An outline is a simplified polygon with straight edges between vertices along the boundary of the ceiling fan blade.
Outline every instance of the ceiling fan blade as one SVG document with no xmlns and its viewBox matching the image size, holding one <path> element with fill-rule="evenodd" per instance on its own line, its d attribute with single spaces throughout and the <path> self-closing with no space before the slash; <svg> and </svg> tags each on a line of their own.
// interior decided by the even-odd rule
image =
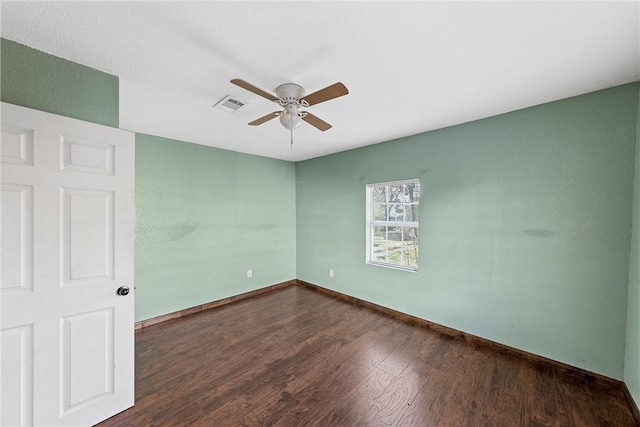
<svg viewBox="0 0 640 427">
<path fill-rule="evenodd" d="M 307 114 L 302 117 L 302 119 L 313 126 L 322 131 L 326 131 L 332 127 L 332 125 L 331 125 L 312 114 L 307 112 Z"/>
<path fill-rule="evenodd" d="M 303 98 L 310 106 L 345 95 L 349 93 L 348 89 L 341 83 L 339 82 L 332 85 L 311 94 L 306 96 Z"/>
<path fill-rule="evenodd" d="M 247 124 L 254 126 L 260 125 L 280 115 L 281 111 L 275 111 L 253 121 Z"/>
<path fill-rule="evenodd" d="M 254 93 L 263 97 L 271 101 L 278 101 L 278 98 L 273 95 L 254 86 L 240 79 L 232 79 L 230 82 L 244 89 Z"/>
</svg>

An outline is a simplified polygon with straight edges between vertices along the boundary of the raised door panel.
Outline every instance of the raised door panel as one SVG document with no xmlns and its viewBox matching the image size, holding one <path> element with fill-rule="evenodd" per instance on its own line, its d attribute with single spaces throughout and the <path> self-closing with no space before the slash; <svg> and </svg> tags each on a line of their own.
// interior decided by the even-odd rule
<svg viewBox="0 0 640 427">
<path fill-rule="evenodd" d="M 1 195 L 0 199 L 1 211 L 0 227 L 2 261 L 0 279 L 0 292 L 17 291 L 31 291 L 33 287 L 33 187 L 29 185 L 2 183 L 1 188 Z"/>
<path fill-rule="evenodd" d="M 32 424 L 33 416 L 33 337 L 32 324 L 1 330 L 0 335 L 0 370 L 2 377 L 0 384 L 1 395 L 0 418 L 0 426 L 27 426 Z"/>
<path fill-rule="evenodd" d="M 61 395 L 61 406 L 63 415 L 78 410 L 87 405 L 114 393 L 114 323 L 113 308 L 106 308 L 63 318 L 61 323 L 60 342 L 62 356 Z"/>
<path fill-rule="evenodd" d="M 63 285 L 113 279 L 114 263 L 114 192 L 92 190 L 62 189 L 62 243 L 63 253 L 62 259 Z"/>
<path fill-rule="evenodd" d="M 12 164 L 29 166 L 33 166 L 33 130 L 5 125 L 1 127 L 0 150 L 0 162 L 8 164 Z"/>
<path fill-rule="evenodd" d="M 62 136 L 61 139 L 61 166 L 62 170 L 109 175 L 114 175 L 115 146 L 111 144 Z"/>
</svg>

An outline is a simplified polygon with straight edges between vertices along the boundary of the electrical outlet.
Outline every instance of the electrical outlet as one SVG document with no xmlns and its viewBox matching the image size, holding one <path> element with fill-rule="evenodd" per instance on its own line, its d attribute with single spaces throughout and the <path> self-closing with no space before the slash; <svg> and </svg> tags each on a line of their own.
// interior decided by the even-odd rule
<svg viewBox="0 0 640 427">
<path fill-rule="evenodd" d="M 252 278 L 253 273 L 252 270 L 253 269 L 248 269 L 247 272 L 247 278 Z"/>
<path fill-rule="evenodd" d="M 331 269 L 329 271 L 329 277 L 332 278 L 334 277 L 334 271 L 335 270 Z"/>
</svg>

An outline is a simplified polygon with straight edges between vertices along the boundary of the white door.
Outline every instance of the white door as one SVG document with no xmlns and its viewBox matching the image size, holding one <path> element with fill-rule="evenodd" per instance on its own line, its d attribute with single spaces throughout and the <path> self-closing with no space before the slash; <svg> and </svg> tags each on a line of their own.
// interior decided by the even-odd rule
<svg viewBox="0 0 640 427">
<path fill-rule="evenodd" d="M 2 425 L 92 425 L 132 406 L 134 402 L 134 309 L 133 286 L 134 200 L 134 134 L 116 129 L 12 105 L 2 102 L 0 165 L 1 181 L 0 362 L 0 416 Z M 124 297 L 116 293 L 121 286 L 128 286 L 132 291 Z"/>
</svg>

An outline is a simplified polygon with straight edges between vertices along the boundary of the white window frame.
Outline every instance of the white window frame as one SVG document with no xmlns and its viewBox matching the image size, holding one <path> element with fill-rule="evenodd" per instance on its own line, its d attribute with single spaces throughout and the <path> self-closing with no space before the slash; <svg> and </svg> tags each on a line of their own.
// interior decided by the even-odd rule
<svg viewBox="0 0 640 427">
<path fill-rule="evenodd" d="M 419 229 L 419 221 L 412 222 L 404 221 L 383 221 L 375 220 L 374 213 L 374 204 L 373 189 L 376 187 L 409 184 L 416 184 L 420 186 L 420 179 L 409 179 L 403 180 L 366 184 L 366 263 L 368 264 L 406 271 L 417 272 L 419 268 L 414 266 L 377 261 L 373 259 L 374 231 L 376 226 L 412 227 Z M 418 200 L 417 205 L 421 205 Z"/>
</svg>

